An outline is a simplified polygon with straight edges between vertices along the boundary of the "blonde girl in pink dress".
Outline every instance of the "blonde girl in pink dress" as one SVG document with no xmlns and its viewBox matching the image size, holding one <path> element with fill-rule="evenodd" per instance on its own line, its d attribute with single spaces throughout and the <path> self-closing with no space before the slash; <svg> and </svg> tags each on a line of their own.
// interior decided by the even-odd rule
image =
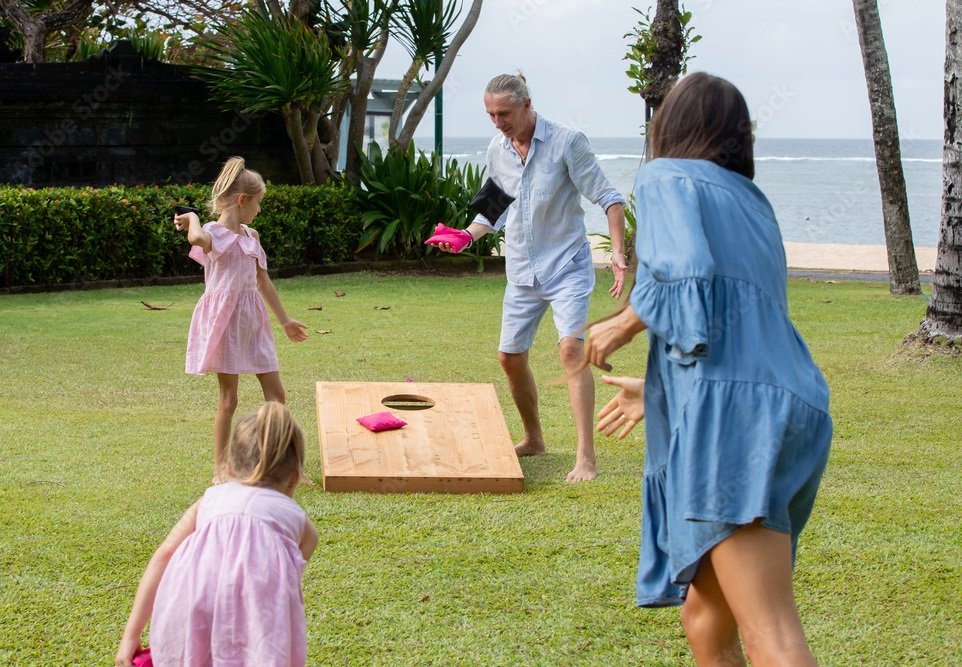
<svg viewBox="0 0 962 667">
<path fill-rule="evenodd" d="M 155 667 L 176 666 L 242 665 L 255 667 L 300 667 L 306 664 L 306 620 L 301 587 L 303 568 L 318 544 L 318 530 L 292 497 L 303 469 L 304 436 L 285 405 L 270 401 L 238 422 L 226 454 L 226 482 L 208 488 L 203 497 L 190 507 L 152 557 L 142 577 L 115 659 L 117 667 L 131 667 L 134 655 L 142 651 L 141 636 L 150 618 L 150 657 Z"/>
<path fill-rule="evenodd" d="M 190 256 L 205 267 L 205 291 L 194 310 L 188 337 L 186 372 L 192 374 L 217 373 L 219 388 L 219 398 L 214 427 L 215 481 L 219 476 L 233 416 L 237 408 L 238 376 L 243 373 L 255 374 L 260 382 L 265 400 L 285 403 L 285 391 L 280 379 L 279 368 L 266 302 L 290 339 L 297 342 L 307 339 L 306 325 L 290 318 L 283 307 L 267 271 L 266 256 L 256 231 L 248 226 L 260 210 L 260 203 L 265 193 L 265 184 L 259 173 L 245 168 L 244 158 L 232 157 L 225 164 L 212 189 L 211 210 L 219 219 L 202 225 L 195 212 L 174 216 L 175 229 L 186 231 L 191 247 Z"/>
</svg>

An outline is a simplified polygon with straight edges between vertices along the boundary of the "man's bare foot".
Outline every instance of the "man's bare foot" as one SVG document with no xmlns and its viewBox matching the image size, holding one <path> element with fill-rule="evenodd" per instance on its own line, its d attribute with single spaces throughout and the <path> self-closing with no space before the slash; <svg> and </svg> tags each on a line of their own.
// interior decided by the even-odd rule
<svg viewBox="0 0 962 667">
<path fill-rule="evenodd" d="M 580 482 L 589 481 L 595 479 L 598 474 L 595 462 L 583 461 L 577 461 L 575 467 L 566 477 L 566 482 Z"/>
<path fill-rule="evenodd" d="M 517 456 L 520 457 L 542 455 L 546 453 L 546 448 L 543 442 L 533 442 L 526 438 L 516 445 L 515 450 Z"/>
</svg>

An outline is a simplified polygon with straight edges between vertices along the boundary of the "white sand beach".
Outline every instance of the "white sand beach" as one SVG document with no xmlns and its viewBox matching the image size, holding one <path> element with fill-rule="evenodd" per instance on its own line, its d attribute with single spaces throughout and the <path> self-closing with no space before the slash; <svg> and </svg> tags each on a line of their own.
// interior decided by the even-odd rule
<svg viewBox="0 0 962 667">
<path fill-rule="evenodd" d="M 882 245 L 857 245 L 784 242 L 788 267 L 796 269 L 812 269 L 852 271 L 888 272 L 886 247 Z M 934 272 L 937 248 L 924 247 L 915 249 L 920 272 Z M 601 251 L 595 246 L 593 250 L 595 264 L 608 264 L 610 260 L 609 256 Z M 598 239 L 592 238 L 593 247 Z"/>
</svg>

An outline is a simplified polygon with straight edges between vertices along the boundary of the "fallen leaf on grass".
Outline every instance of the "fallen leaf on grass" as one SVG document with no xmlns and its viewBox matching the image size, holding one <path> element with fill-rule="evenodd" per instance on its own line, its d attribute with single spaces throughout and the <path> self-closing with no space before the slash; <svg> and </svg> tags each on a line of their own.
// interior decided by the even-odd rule
<svg viewBox="0 0 962 667">
<path fill-rule="evenodd" d="M 321 304 L 317 304 L 319 305 L 307 307 L 307 310 L 312 311 L 322 311 L 323 309 L 323 305 Z"/>
<path fill-rule="evenodd" d="M 825 280 L 824 282 L 827 284 L 838 284 L 838 281 L 834 280 Z"/>
<path fill-rule="evenodd" d="M 332 333 L 332 330 L 326 329 L 319 329 L 314 332 L 321 335 L 329 334 Z"/>
<path fill-rule="evenodd" d="M 429 594 L 425 594 L 421 596 L 420 599 L 421 602 L 425 602 L 429 600 L 430 599 L 430 595 Z"/>
<path fill-rule="evenodd" d="M 149 310 L 166 310 L 170 308 L 174 303 L 170 303 L 165 305 L 156 305 L 145 301 L 140 302 Z"/>
<path fill-rule="evenodd" d="M 342 297 L 346 295 L 347 294 L 343 291 L 339 290 L 335 290 L 334 293 L 336 297 Z"/>
<path fill-rule="evenodd" d="M 390 306 L 386 306 L 380 305 L 379 306 L 375 306 L 374 309 L 379 310 L 386 310 L 390 309 Z"/>
</svg>

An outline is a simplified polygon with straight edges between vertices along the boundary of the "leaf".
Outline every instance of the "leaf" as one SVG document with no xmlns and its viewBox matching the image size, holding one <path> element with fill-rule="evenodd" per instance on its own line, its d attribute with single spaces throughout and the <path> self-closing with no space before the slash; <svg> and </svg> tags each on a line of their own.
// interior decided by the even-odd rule
<svg viewBox="0 0 962 667">
<path fill-rule="evenodd" d="M 324 335 L 328 334 L 333 333 L 333 331 L 329 329 L 319 329 L 314 331 L 317 334 Z"/>
<path fill-rule="evenodd" d="M 174 303 L 170 303 L 165 305 L 156 305 L 145 301 L 140 302 L 149 310 L 166 310 L 170 308 Z"/>
<path fill-rule="evenodd" d="M 312 311 L 322 311 L 323 309 L 323 305 L 321 304 L 317 304 L 319 305 L 307 307 L 307 310 Z"/>
<path fill-rule="evenodd" d="M 342 297 L 346 295 L 346 292 L 339 290 L 335 290 L 333 294 L 337 297 Z"/>
<path fill-rule="evenodd" d="M 377 310 L 388 310 L 392 307 L 389 306 L 379 305 L 378 306 L 374 306 L 374 309 Z"/>
</svg>

